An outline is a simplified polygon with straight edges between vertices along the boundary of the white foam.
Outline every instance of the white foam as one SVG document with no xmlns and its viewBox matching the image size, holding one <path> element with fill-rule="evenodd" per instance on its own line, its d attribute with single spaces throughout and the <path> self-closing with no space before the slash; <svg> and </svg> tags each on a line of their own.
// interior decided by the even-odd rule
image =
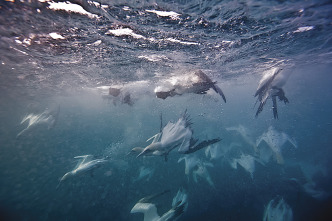
<svg viewBox="0 0 332 221">
<path fill-rule="evenodd" d="M 64 37 L 57 33 L 53 32 L 48 34 L 50 35 L 49 36 L 54 39 L 56 40 L 59 39 L 64 39 Z"/>
<path fill-rule="evenodd" d="M 314 30 L 314 26 L 303 26 L 305 27 L 300 27 L 295 31 L 292 33 L 298 33 L 312 30 L 313 28 Z"/>
<path fill-rule="evenodd" d="M 169 38 L 168 38 L 164 40 L 172 42 L 177 43 L 178 43 L 186 45 L 199 45 L 199 43 L 193 42 L 189 42 L 181 41 L 177 39 Z"/>
<path fill-rule="evenodd" d="M 88 16 L 90 18 L 98 18 L 98 15 L 94 14 L 91 13 L 83 9 L 82 6 L 75 4 L 73 4 L 69 2 L 51 2 L 47 3 L 49 4 L 48 8 L 52 10 L 62 10 L 73 13 L 77 13 Z"/>
<path fill-rule="evenodd" d="M 154 13 L 158 15 L 158 16 L 165 17 L 169 17 L 174 20 L 178 20 L 180 15 L 180 14 L 177 13 L 172 11 L 169 12 L 165 11 L 149 10 L 144 10 L 147 12 Z"/>
<path fill-rule="evenodd" d="M 146 39 L 144 36 L 134 33 L 134 31 L 128 28 L 119 28 L 121 29 L 109 30 L 107 31 L 106 34 L 118 36 L 132 36 L 134 38 L 141 39 L 139 38 Z"/>
</svg>

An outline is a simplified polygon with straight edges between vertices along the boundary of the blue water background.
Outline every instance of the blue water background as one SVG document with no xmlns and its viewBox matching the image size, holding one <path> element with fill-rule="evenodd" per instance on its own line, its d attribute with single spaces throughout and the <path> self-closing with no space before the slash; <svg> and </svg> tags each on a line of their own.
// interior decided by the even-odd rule
<svg viewBox="0 0 332 221">
<path fill-rule="evenodd" d="M 188 209 L 180 220 L 262 220 L 265 207 L 270 200 L 279 195 L 283 197 L 293 210 L 294 220 L 331 220 L 332 167 L 330 159 L 332 155 L 332 111 L 331 64 L 332 4 L 328 1 L 129 1 L 100 2 L 111 6 L 105 12 L 96 7 L 89 7 L 90 12 L 100 15 L 102 19 L 96 20 L 79 14 L 48 10 L 47 3 L 34 2 L 2 2 L 0 10 L 1 37 L 0 51 L 0 218 L 7 220 L 143 220 L 142 214 L 130 214 L 131 208 L 143 197 L 169 189 L 170 193 L 161 197 L 158 202 L 159 215 L 167 211 L 177 190 L 182 187 L 188 191 Z M 196 183 L 184 174 L 184 162 L 178 163 L 179 154 L 172 153 L 167 163 L 161 157 L 149 158 L 137 158 L 125 155 L 134 147 L 146 145 L 146 139 L 158 133 L 160 125 L 159 116 L 162 112 L 164 122 L 176 121 L 186 108 L 192 119 L 194 135 L 201 139 L 222 138 L 220 145 L 228 146 L 233 142 L 239 143 L 245 151 L 247 145 L 240 136 L 225 129 L 232 126 L 245 125 L 255 141 L 270 125 L 296 139 L 298 146 L 297 150 L 287 143 L 283 150 L 285 165 L 279 165 L 273 159 L 265 165 L 257 164 L 253 178 L 241 167 L 235 170 L 229 164 L 231 154 L 210 162 L 215 166 L 208 169 L 216 188 L 212 188 L 205 180 L 201 179 Z M 139 95 L 133 106 L 113 102 L 103 98 L 96 88 L 101 85 L 126 84 L 143 80 L 150 82 L 146 87 L 153 92 L 153 86 L 172 73 L 179 75 L 193 69 L 201 69 L 219 83 L 227 98 L 226 105 L 216 94 L 200 95 L 191 94 L 161 100 L 150 94 Z M 290 103 L 286 105 L 278 102 L 279 120 L 273 119 L 270 99 L 260 116 L 255 119 L 254 94 L 263 72 L 277 66 L 284 64 L 293 72 L 284 88 Z M 60 178 L 75 166 L 74 156 L 87 154 L 110 157 L 109 162 L 89 174 L 73 178 L 56 189 Z M 45 125 L 38 125 L 16 139 L 17 134 L 27 126 L 19 124 L 23 117 L 30 113 L 39 113 L 60 106 L 58 123 L 49 131 Z M 325 199 L 315 199 L 291 179 L 307 182 L 300 165 L 324 167 L 324 173 L 317 171 L 312 178 L 318 188 L 327 193 Z M 174 38 L 186 42 L 196 42 L 200 45 L 189 45 L 165 41 L 153 42 L 126 36 L 118 37 L 105 34 L 108 30 L 127 26 L 142 36 L 160 39 Z M 147 8 L 181 13 L 179 21 L 146 13 L 141 15 Z M 152 179 L 135 181 L 141 166 L 156 168 Z M 149 61 L 138 57 L 153 55 L 167 57 L 156 62 Z M 61 41 L 46 37 L 51 32 L 60 33 L 67 40 Z M 18 44 L 16 40 L 22 41 L 29 38 L 34 39 L 31 45 Z M 209 161 L 203 150 L 196 153 L 202 160 Z M 311 31 L 295 32 L 298 28 L 313 26 Z M 98 40 L 103 41 L 97 46 L 91 45 Z M 131 10 L 122 10 L 127 5 Z M 31 33 L 38 37 L 31 38 Z"/>
</svg>

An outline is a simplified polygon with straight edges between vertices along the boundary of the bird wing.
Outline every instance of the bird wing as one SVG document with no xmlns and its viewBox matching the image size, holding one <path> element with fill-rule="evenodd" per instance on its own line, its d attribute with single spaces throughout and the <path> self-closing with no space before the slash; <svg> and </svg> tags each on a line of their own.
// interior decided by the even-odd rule
<svg viewBox="0 0 332 221">
<path fill-rule="evenodd" d="M 80 156 L 73 157 L 76 159 L 80 159 L 75 167 L 75 169 L 79 167 L 81 165 L 87 162 L 88 161 L 92 160 L 93 156 L 91 155 L 84 155 Z"/>
<path fill-rule="evenodd" d="M 273 109 L 274 119 L 278 119 L 278 115 L 277 106 L 276 96 L 272 96 L 273 105 L 272 108 Z"/>
<path fill-rule="evenodd" d="M 263 134 L 257 139 L 256 143 L 256 147 L 258 147 L 261 142 L 263 141 L 267 142 L 265 141 L 266 137 L 266 134 L 265 133 Z"/>
<path fill-rule="evenodd" d="M 221 95 L 223 99 L 226 104 L 226 98 L 223 92 L 219 86 L 214 83 L 212 87 L 214 91 L 220 95 L 220 97 Z"/>
<path fill-rule="evenodd" d="M 131 213 L 143 213 L 144 215 L 144 221 L 157 221 L 160 217 L 157 213 L 157 209 L 155 205 L 151 203 L 143 203 L 137 202 L 133 208 L 132 207 Z"/>
</svg>

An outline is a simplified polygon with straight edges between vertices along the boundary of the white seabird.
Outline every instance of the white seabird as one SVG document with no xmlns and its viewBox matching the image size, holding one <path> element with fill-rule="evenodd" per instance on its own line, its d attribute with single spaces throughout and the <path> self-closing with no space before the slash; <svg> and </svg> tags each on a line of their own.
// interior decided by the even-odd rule
<svg viewBox="0 0 332 221">
<path fill-rule="evenodd" d="M 293 219 L 293 213 L 291 207 L 286 203 L 284 199 L 278 196 L 274 199 L 271 200 L 266 207 L 264 212 L 263 221 L 292 221 Z"/>
<path fill-rule="evenodd" d="M 176 195 L 173 199 L 172 204 L 172 208 L 161 216 L 158 215 L 156 206 L 150 201 L 157 197 L 164 194 L 165 193 L 169 191 L 165 191 L 161 193 L 152 195 L 147 197 L 145 197 L 138 201 L 131 210 L 131 213 L 143 213 L 144 215 L 144 221 L 163 221 L 178 220 L 182 214 L 186 211 L 188 204 L 187 199 L 187 195 L 183 190 L 179 190 Z"/>
<path fill-rule="evenodd" d="M 196 183 L 198 182 L 197 177 L 198 176 L 204 179 L 208 182 L 211 187 L 215 188 L 214 182 L 213 182 L 209 173 L 207 169 L 207 167 L 214 167 L 212 163 L 207 163 L 203 162 L 198 164 L 198 168 L 194 171 L 193 172 L 193 178 Z"/>
<path fill-rule="evenodd" d="M 94 169 L 98 167 L 102 164 L 103 164 L 108 161 L 104 159 L 98 159 L 92 160 L 93 156 L 91 155 L 85 155 L 81 156 L 77 156 L 73 158 L 77 159 L 81 159 L 79 161 L 73 170 L 68 172 L 61 178 L 59 183 L 57 187 L 57 189 L 62 182 L 70 177 L 76 176 L 82 174 L 83 174 Z"/>
<path fill-rule="evenodd" d="M 182 95 L 188 93 L 202 94 L 206 94 L 211 87 L 215 92 L 221 96 L 226 104 L 226 99 L 224 94 L 218 85 L 209 78 L 205 73 L 200 70 L 198 70 L 193 73 L 190 73 L 186 75 L 176 76 L 171 78 L 162 85 L 155 88 L 155 93 L 158 98 L 165 99 L 168 97 L 172 97 L 176 95 Z"/>
<path fill-rule="evenodd" d="M 189 154 L 197 151 L 209 145 L 221 141 L 218 138 L 210 140 L 205 140 L 199 143 L 197 139 L 192 138 L 193 132 L 192 128 L 190 127 L 191 123 L 186 110 L 183 115 L 180 117 L 176 123 L 168 122 L 166 126 L 158 133 L 146 141 L 153 139 L 152 143 L 143 149 L 139 147 L 136 147 L 135 150 L 142 150 L 137 157 L 145 155 L 154 155 L 165 156 L 166 161 L 169 153 L 174 149 L 178 147 L 178 153 L 185 154 Z"/>
<path fill-rule="evenodd" d="M 283 164 L 284 162 L 282 154 L 282 147 L 287 141 L 291 143 L 295 148 L 297 148 L 297 144 L 295 140 L 290 138 L 288 135 L 283 132 L 279 132 L 275 130 L 271 125 L 268 129 L 268 131 L 264 133 L 257 139 L 256 143 L 257 147 L 258 147 L 261 142 L 264 141 L 265 141 L 275 155 L 276 159 L 279 164 Z"/>
<path fill-rule="evenodd" d="M 43 112 L 39 114 L 32 114 L 32 113 L 25 116 L 22 120 L 20 124 L 22 124 L 28 121 L 28 126 L 20 132 L 18 133 L 16 137 L 18 138 L 20 136 L 30 128 L 36 125 L 41 124 L 47 124 L 49 129 L 53 128 L 57 122 L 59 113 L 60 111 L 60 106 L 58 106 L 58 108 L 54 111 L 46 110 Z"/>
<path fill-rule="evenodd" d="M 278 117 L 277 106 L 277 102 L 276 98 L 278 97 L 281 102 L 282 100 L 285 104 L 289 102 L 285 95 L 285 94 L 282 88 L 285 84 L 289 77 L 291 73 L 290 71 L 283 71 L 283 69 L 279 68 L 273 68 L 263 76 L 264 77 L 260 80 L 259 85 L 254 96 L 256 97 L 258 96 L 256 103 L 259 102 L 259 106 L 255 116 L 257 117 L 260 112 L 262 112 L 264 106 L 268 98 L 271 98 L 273 102 L 273 108 L 272 106 L 274 117 L 276 120 Z"/>
<path fill-rule="evenodd" d="M 187 155 L 183 157 L 182 157 L 178 160 L 178 164 L 179 163 L 184 160 L 185 164 L 185 174 L 189 177 L 191 171 L 202 162 L 200 160 L 196 155 Z"/>
<path fill-rule="evenodd" d="M 259 160 L 254 157 L 250 155 L 246 155 L 242 153 L 240 157 L 240 158 L 233 159 L 230 164 L 235 169 L 237 169 L 237 164 L 238 164 L 242 167 L 248 172 L 250 173 L 251 177 L 252 178 L 253 178 L 253 174 L 255 171 L 255 161 L 262 163 Z"/>
<path fill-rule="evenodd" d="M 154 168 L 152 169 L 147 167 L 141 166 L 139 170 L 139 174 L 137 178 L 134 179 L 134 182 L 138 181 L 144 178 L 146 178 L 146 182 L 147 180 L 148 182 L 153 175 L 155 170 Z"/>
<path fill-rule="evenodd" d="M 245 142 L 249 144 L 253 149 L 257 154 L 257 151 L 258 153 L 256 144 L 248 131 L 249 130 L 242 125 L 237 126 L 239 127 L 229 127 L 225 129 L 228 131 L 235 131 L 239 133 Z"/>
</svg>

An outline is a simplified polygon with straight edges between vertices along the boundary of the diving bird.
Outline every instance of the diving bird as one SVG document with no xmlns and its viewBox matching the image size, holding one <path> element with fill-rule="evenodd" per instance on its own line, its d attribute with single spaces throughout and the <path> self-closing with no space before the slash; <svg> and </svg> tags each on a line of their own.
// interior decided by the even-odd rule
<svg viewBox="0 0 332 221">
<path fill-rule="evenodd" d="M 155 93 L 158 98 L 165 99 L 168 97 L 172 97 L 178 95 L 182 95 L 186 93 L 202 94 L 206 94 L 211 87 L 215 92 L 221 96 L 226 104 L 226 98 L 223 92 L 219 86 L 218 86 L 216 81 L 212 81 L 202 70 L 198 70 L 193 73 L 190 73 L 186 75 L 183 75 L 170 78 L 168 81 L 164 82 L 164 85 L 158 86 L 155 89 Z"/>
<path fill-rule="evenodd" d="M 185 156 L 180 158 L 178 161 L 178 163 L 179 163 L 184 160 L 185 164 L 185 174 L 189 177 L 190 174 L 193 169 L 201 163 L 200 159 L 195 155 L 185 155 Z"/>
<path fill-rule="evenodd" d="M 260 81 L 258 87 L 254 96 L 258 98 L 257 99 L 256 103 L 259 102 L 259 106 L 258 108 L 255 116 L 258 117 L 258 114 L 263 111 L 263 108 L 267 100 L 267 99 L 271 98 L 273 103 L 272 110 L 273 110 L 273 114 L 275 119 L 278 119 L 277 102 L 277 98 L 285 103 L 289 103 L 289 100 L 286 98 L 284 90 L 282 88 L 285 84 L 289 77 L 291 73 L 290 71 L 285 71 L 284 72 L 282 68 L 273 68 L 273 69 L 266 73 Z"/>
<path fill-rule="evenodd" d="M 179 219 L 186 210 L 188 205 L 187 199 L 187 195 L 184 190 L 179 190 L 176 195 L 173 199 L 172 204 L 172 208 L 161 216 L 159 216 L 157 212 L 157 208 L 151 201 L 160 196 L 170 191 L 164 191 L 160 193 L 145 197 L 138 201 L 131 210 L 131 213 L 143 213 L 144 215 L 144 221 L 174 221 Z"/>
<path fill-rule="evenodd" d="M 141 166 L 139 170 L 139 173 L 138 177 L 133 180 L 135 182 L 136 182 L 144 178 L 146 178 L 146 182 L 147 180 L 148 182 L 154 173 L 155 171 L 154 167 L 153 169 L 147 167 Z"/>
<path fill-rule="evenodd" d="M 285 201 L 282 197 L 278 196 L 277 197 L 271 200 L 266 207 L 264 212 L 263 221 L 292 221 L 293 219 L 293 213 L 291 208 Z"/>
<path fill-rule="evenodd" d="M 258 147 L 261 142 L 264 141 L 265 141 L 275 155 L 276 159 L 279 164 L 283 164 L 284 162 L 284 160 L 282 154 L 282 147 L 287 141 L 291 143 L 295 148 L 297 148 L 297 144 L 295 140 L 291 138 L 286 134 L 283 132 L 279 132 L 276 130 L 271 126 L 268 129 L 268 131 L 264 133 L 258 138 L 256 142 L 256 146 Z"/>
<path fill-rule="evenodd" d="M 215 188 L 214 182 L 213 182 L 211 177 L 207 169 L 207 167 L 214 167 L 212 163 L 199 162 L 197 169 L 194 171 L 193 172 L 193 178 L 196 184 L 198 182 L 197 177 L 198 176 L 204 179 L 208 182 L 211 187 Z"/>
<path fill-rule="evenodd" d="M 248 129 L 243 126 L 244 125 L 240 125 L 237 127 L 229 127 L 225 129 L 228 131 L 235 131 L 239 133 L 245 142 L 249 144 L 253 149 L 256 153 L 258 152 L 256 144 L 253 139 L 250 135 Z"/>
<path fill-rule="evenodd" d="M 237 169 L 237 164 L 238 164 L 242 167 L 248 172 L 249 172 L 252 179 L 253 179 L 253 174 L 255 171 L 255 161 L 261 163 L 262 165 L 261 161 L 250 155 L 247 155 L 242 153 L 240 157 L 241 158 L 236 158 L 231 161 L 231 166 L 235 169 Z"/>
<path fill-rule="evenodd" d="M 47 109 L 43 112 L 39 114 L 32 114 L 32 113 L 25 116 L 22 120 L 20 124 L 24 124 L 25 122 L 29 122 L 28 123 L 27 127 L 17 134 L 17 138 L 19 137 L 28 130 L 33 127 L 40 124 L 44 124 L 48 125 L 48 129 L 52 129 L 55 125 L 57 123 L 58 117 L 60 110 L 60 106 L 58 106 L 58 108 L 54 111 Z"/>
<path fill-rule="evenodd" d="M 91 155 L 84 155 L 82 156 L 77 156 L 73 158 L 77 159 L 81 159 L 79 161 L 73 170 L 68 172 L 61 178 L 59 183 L 57 187 L 58 188 L 63 181 L 71 177 L 72 177 L 89 172 L 98 167 L 108 161 L 104 159 L 94 159 L 93 161 L 93 156 Z"/>
<path fill-rule="evenodd" d="M 220 141 L 220 139 L 218 138 L 210 140 L 205 140 L 201 142 L 197 142 L 199 140 L 192 137 L 193 133 L 191 126 L 192 125 L 189 116 L 186 110 L 176 123 L 168 122 L 166 126 L 162 128 L 162 130 L 146 141 L 153 139 L 152 143 L 146 147 L 139 153 L 137 157 L 147 155 L 151 155 L 164 156 L 166 161 L 169 153 L 174 149 L 178 147 L 178 153 L 185 154 L 189 154 L 197 151 L 203 148 Z M 135 150 L 141 150 L 141 148 L 136 147 Z"/>
</svg>

